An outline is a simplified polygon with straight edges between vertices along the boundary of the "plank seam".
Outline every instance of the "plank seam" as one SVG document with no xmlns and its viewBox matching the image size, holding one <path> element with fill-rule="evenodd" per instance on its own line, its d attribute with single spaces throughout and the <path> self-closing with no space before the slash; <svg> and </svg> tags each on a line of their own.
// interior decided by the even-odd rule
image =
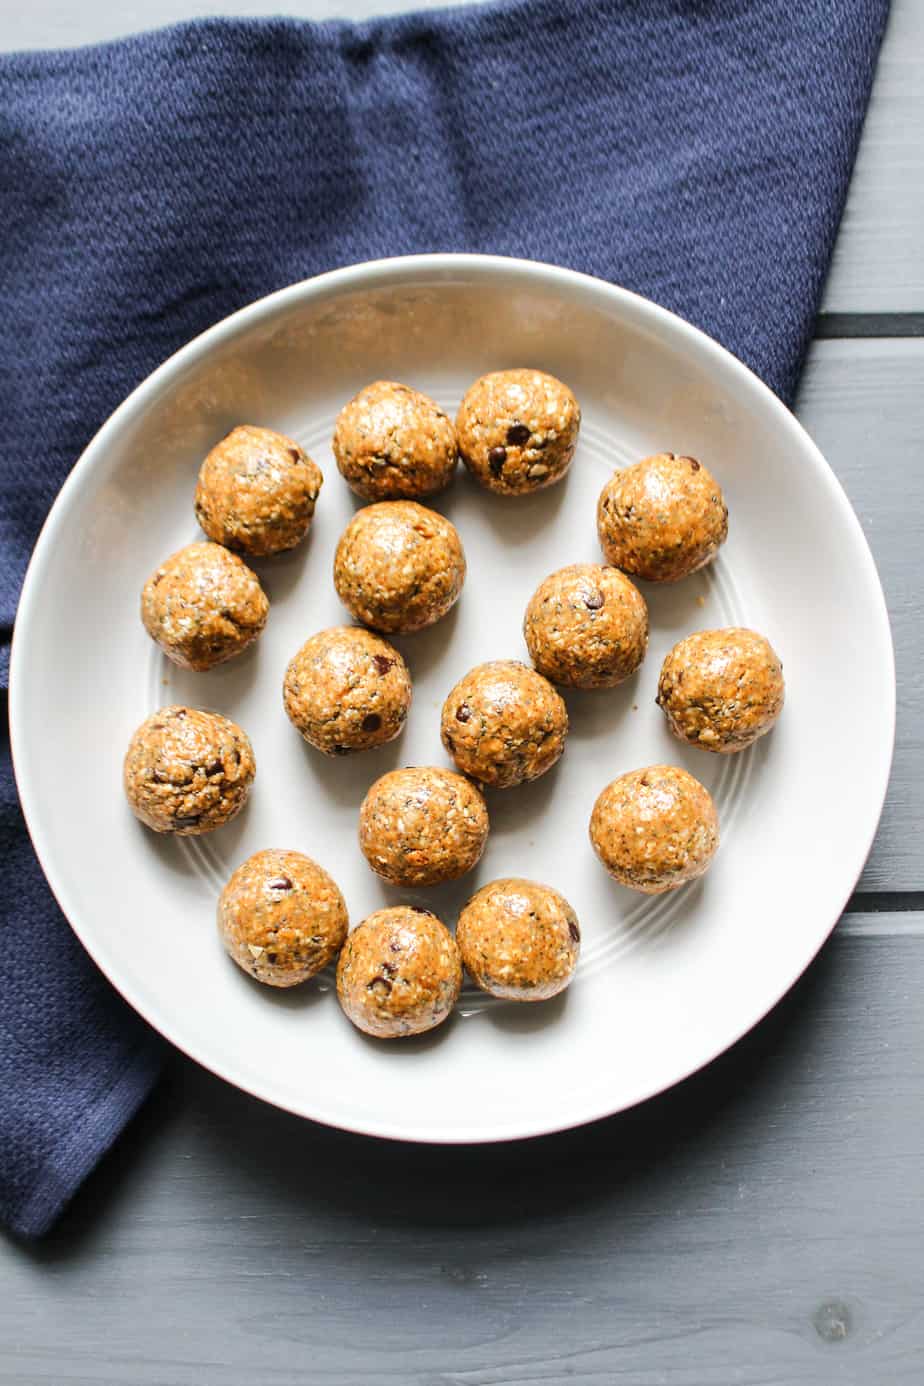
<svg viewBox="0 0 924 1386">
<path fill-rule="evenodd" d="M 888 312 L 882 313 L 860 312 L 822 312 L 815 321 L 815 339 L 852 339 L 915 338 L 924 337 L 924 312 Z"/>
</svg>

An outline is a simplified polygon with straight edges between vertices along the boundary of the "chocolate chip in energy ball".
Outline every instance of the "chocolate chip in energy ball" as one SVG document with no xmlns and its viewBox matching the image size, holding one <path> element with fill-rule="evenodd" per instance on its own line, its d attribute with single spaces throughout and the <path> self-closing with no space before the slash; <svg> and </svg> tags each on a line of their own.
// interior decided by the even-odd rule
<svg viewBox="0 0 924 1386">
<path fill-rule="evenodd" d="M 396 661 L 385 656 L 381 655 L 374 655 L 373 662 L 376 670 L 380 675 L 384 675 L 394 666 Z"/>
<path fill-rule="evenodd" d="M 517 423 L 508 428 L 506 436 L 508 444 L 521 446 L 528 442 L 531 435 L 531 431 L 529 427 L 523 424 Z"/>
<path fill-rule="evenodd" d="M 600 610 L 604 605 L 604 597 L 602 593 L 598 592 L 593 592 L 585 595 L 585 606 L 590 610 Z"/>
<path fill-rule="evenodd" d="M 471 717 L 471 711 L 467 704 L 463 703 L 457 709 L 455 713 L 455 717 L 458 722 L 467 723 Z"/>
<path fill-rule="evenodd" d="M 362 722 L 362 730 L 366 732 L 373 732 L 378 730 L 381 725 L 381 717 L 375 713 L 369 713 L 364 716 Z"/>
<path fill-rule="evenodd" d="M 503 469 L 507 456 L 506 450 L 503 446 L 498 446 L 490 449 L 488 455 L 488 460 L 491 473 L 496 476 L 499 476 Z"/>
</svg>

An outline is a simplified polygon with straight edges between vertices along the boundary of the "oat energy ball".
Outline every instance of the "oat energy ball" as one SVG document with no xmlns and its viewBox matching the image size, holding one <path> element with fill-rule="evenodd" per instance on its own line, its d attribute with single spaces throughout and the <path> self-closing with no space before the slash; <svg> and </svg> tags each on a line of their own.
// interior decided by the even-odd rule
<svg viewBox="0 0 924 1386">
<path fill-rule="evenodd" d="M 412 687 L 407 665 L 398 651 L 381 638 L 359 627 L 334 627 L 311 636 L 289 663 L 284 679 L 283 697 L 286 713 L 307 742 L 328 755 L 342 755 L 383 745 L 397 737 L 403 730 L 412 699 Z"/>
<path fill-rule="evenodd" d="M 714 803 L 706 788 L 682 768 L 657 765 L 623 774 L 604 789 L 596 801 L 590 821 L 590 837 L 593 848 L 611 876 L 620 883 L 645 894 L 658 894 L 674 889 L 701 876 L 707 869 L 719 843 L 719 823 Z"/>
<path fill-rule="evenodd" d="M 515 369 L 485 374 L 470 387 L 461 403 L 456 422 L 459 451 L 465 465 L 480 484 L 495 493 L 506 495 L 526 494 L 554 484 L 564 476 L 574 455 L 581 419 L 580 407 L 572 391 L 557 378 L 537 370 Z"/>
<path fill-rule="evenodd" d="M 272 849 L 257 852 L 236 869 L 220 895 L 217 911 L 218 932 L 230 958 L 257 980 L 270 986 L 286 988 L 303 982 L 334 961 L 347 935 L 348 917 L 343 897 L 331 876 L 310 858 L 296 851 Z"/>
<path fill-rule="evenodd" d="M 488 811 L 480 792 L 465 777 L 448 770 L 432 767 L 410 767 L 385 774 L 370 787 L 360 808 L 359 845 L 373 871 L 391 884 L 418 888 L 456 879 L 476 865 L 485 849 L 489 827 Z"/>
<path fill-rule="evenodd" d="M 519 661 L 493 661 L 473 667 L 451 690 L 442 708 L 441 740 L 459 769 L 480 783 L 495 788 L 507 788 L 539 777 L 554 765 L 562 755 L 568 728 L 568 714 L 562 698 L 546 679 Z"/>
<path fill-rule="evenodd" d="M 174 663 L 195 671 L 204 671 L 242 652 L 258 637 L 266 622 L 269 605 L 257 576 L 238 557 L 219 544 L 198 541 L 174 553 L 151 574 L 142 591 L 141 614 L 146 631 Z"/>
<path fill-rule="evenodd" d="M 334 558 L 334 583 L 339 597 L 357 620 L 386 633 L 412 633 L 430 626 L 446 614 L 459 597 L 467 569 L 462 545 L 455 527 L 440 514 L 408 500 L 374 504 L 358 511 L 343 533 Z"/>
<path fill-rule="evenodd" d="M 600 544 L 608 562 L 628 573 L 655 582 L 677 581 L 708 564 L 727 537 L 728 514 L 720 486 L 705 467 L 695 458 L 665 453 L 647 458 L 623 470 L 617 470 L 604 487 L 598 500 L 597 523 Z"/>
<path fill-rule="evenodd" d="M 236 816 L 247 800 L 256 768 L 250 740 L 241 728 L 224 716 L 173 704 L 153 713 L 134 733 L 125 756 L 123 774 L 125 793 L 134 814 L 148 827 L 157 832 L 189 836 L 211 832 Z"/>
<path fill-rule="evenodd" d="M 485 885 L 469 900 L 458 918 L 456 938 L 465 967 L 479 988 L 501 998 L 518 1001 L 541 1001 L 555 996 L 569 984 L 576 965 L 580 948 L 580 932 L 577 916 L 567 900 L 551 887 L 519 878 L 503 878 Z"/>
<path fill-rule="evenodd" d="M 337 991 L 342 1008 L 353 1024 L 366 1033 L 384 1039 L 421 1033 L 439 1025 L 451 1013 L 461 990 L 462 970 L 458 947 L 445 925 L 429 911 L 418 907 L 401 906 L 381 910 L 369 916 L 347 936 L 337 967 Z"/>
<path fill-rule="evenodd" d="M 354 492 L 369 501 L 422 498 L 443 490 L 453 478 L 458 456 L 455 426 L 433 400 L 403 384 L 379 380 L 365 387 L 343 408 L 336 421 L 332 447 L 340 473 Z"/>
<path fill-rule="evenodd" d="M 589 689 L 616 686 L 636 671 L 644 659 L 648 641 L 648 613 L 645 601 L 631 581 L 613 567 L 591 564 L 577 564 L 558 570 L 543 581 L 533 595 L 525 613 L 523 635 L 536 669 L 551 681 L 570 687 Z"/>
<path fill-rule="evenodd" d="M 721 753 L 733 753 L 744 749 L 772 729 L 783 707 L 785 692 L 782 665 L 767 639 L 746 627 L 700 631 L 678 642 L 665 658 L 659 680 L 657 701 L 665 713 L 671 730 L 678 738 L 703 749 Z"/>
<path fill-rule="evenodd" d="M 203 462 L 199 474 L 194 503 L 197 520 L 209 538 L 229 548 L 257 557 L 272 555 L 296 546 L 308 532 L 323 479 L 321 471 L 298 443 L 270 429 L 244 425 L 236 428 L 215 446 Z"/>
</svg>

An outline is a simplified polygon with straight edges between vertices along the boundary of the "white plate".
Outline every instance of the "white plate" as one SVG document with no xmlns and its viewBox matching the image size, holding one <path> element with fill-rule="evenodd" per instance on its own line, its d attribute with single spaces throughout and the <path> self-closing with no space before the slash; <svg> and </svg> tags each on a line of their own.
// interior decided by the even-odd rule
<svg viewBox="0 0 924 1386">
<path fill-rule="evenodd" d="M 885 792 L 894 731 L 894 669 L 888 621 L 874 564 L 854 514 L 829 468 L 795 419 L 743 365 L 689 325 L 634 295 L 578 274 L 520 261 L 448 255 L 385 261 L 333 273 L 271 295 L 204 333 L 154 373 L 111 417 L 73 470 L 44 528 L 25 583 L 13 653 L 11 720 L 18 784 L 37 852 L 65 914 L 101 969 L 145 1018 L 190 1055 L 246 1090 L 303 1115 L 362 1132 L 431 1141 L 497 1140 L 547 1132 L 615 1112 L 671 1085 L 725 1049 L 770 1009 L 803 971 L 834 925 L 868 854 Z M 720 477 L 730 509 L 730 539 L 709 571 L 670 588 L 645 587 L 652 618 L 651 650 L 639 675 L 617 691 L 567 695 L 573 725 L 561 765 L 534 785 L 489 796 L 493 833 L 479 869 L 461 882 L 427 892 L 397 892 L 373 878 L 356 845 L 357 810 L 368 783 L 394 765 L 446 763 L 438 732 L 441 699 L 468 666 L 491 657 L 526 657 L 520 629 L 524 605 L 540 578 L 568 562 L 598 559 L 594 501 L 612 467 L 662 449 L 695 453 Z M 412 383 L 453 411 L 465 387 L 483 371 L 513 365 L 544 367 L 572 385 L 585 412 L 578 452 L 567 482 L 531 498 L 504 501 L 477 489 L 464 473 L 436 504 L 459 526 L 468 556 L 468 582 L 455 612 L 430 632 L 398 641 L 414 673 L 415 701 L 405 736 L 388 748 L 341 761 L 323 758 L 300 740 L 281 709 L 285 663 L 310 632 L 348 619 L 331 586 L 332 550 L 356 503 L 338 475 L 328 446 L 337 409 L 362 385 L 379 376 Z M 452 924 L 461 901 L 489 878 L 515 873 L 553 884 L 574 903 L 583 926 L 584 951 L 573 986 L 554 1002 L 517 1008 L 466 990 L 457 1016 L 430 1036 L 388 1045 L 365 1039 L 343 1018 L 327 977 L 285 994 L 257 987 L 224 956 L 216 938 L 213 907 L 224 878 L 251 852 L 269 846 L 295 847 L 320 860 L 342 885 L 354 923 L 385 903 L 425 901 Z M 139 589 L 155 563 L 196 536 L 191 499 L 200 458 L 237 422 L 272 425 L 301 441 L 326 475 L 310 540 L 291 555 L 258 564 L 273 606 L 259 648 L 207 675 L 178 672 L 147 639 L 138 617 Z M 180 701 L 219 710 L 240 721 L 253 739 L 259 770 L 249 806 L 236 822 L 202 839 L 163 840 L 137 824 L 121 796 L 121 759 L 132 729 L 158 705 Z M 586 828 L 596 792 L 619 772 L 660 760 L 685 765 L 711 788 L 721 813 L 723 847 L 705 881 L 664 898 L 645 899 L 613 885 L 592 854 Z M 725 759 L 683 747 L 671 737 L 653 700 L 661 658 L 679 637 L 698 628 L 742 623 L 766 633 L 784 660 L 788 703 L 777 730 L 747 753 Z"/>
</svg>

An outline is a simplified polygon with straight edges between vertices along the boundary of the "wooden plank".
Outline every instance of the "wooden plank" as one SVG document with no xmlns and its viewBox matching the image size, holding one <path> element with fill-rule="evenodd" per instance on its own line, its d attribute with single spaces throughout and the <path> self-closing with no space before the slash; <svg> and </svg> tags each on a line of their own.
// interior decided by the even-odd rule
<svg viewBox="0 0 924 1386">
<path fill-rule="evenodd" d="M 924 91 L 920 78 L 919 54 L 924 50 L 924 6 L 917 0 L 895 0 L 824 302 L 826 312 L 898 312 L 924 308 L 924 266 L 920 230 L 924 217 Z M 27 6 L 9 9 L 0 26 L 0 51 L 19 48 L 68 46 L 107 39 L 189 18 L 187 0 L 137 0 L 117 6 L 94 4 L 75 6 L 68 0 L 34 0 Z M 320 19 L 335 17 L 361 18 L 414 7 L 410 0 L 292 0 L 286 8 L 291 15 Z M 277 0 L 197 0 L 196 15 L 274 15 L 281 9 Z M 430 4 L 447 4 L 451 0 L 430 0 Z"/>
<path fill-rule="evenodd" d="M 919 1003 L 924 946 L 921 936 L 867 937 L 883 918 L 854 916 L 783 1005 L 732 1053 L 680 1088 L 632 1113 L 560 1136 L 500 1147 L 445 1149 L 380 1143 L 319 1128 L 261 1105 L 178 1058 L 162 1090 L 48 1241 L 36 1249 L 0 1245 L 0 1382 L 5 1386 L 239 1386 L 300 1380 L 339 1386 L 394 1382 L 396 1386 L 604 1386 L 724 1386 L 918 1384 L 924 1347 L 921 1295 L 921 1207 L 924 1202 L 924 1010 Z"/>
<path fill-rule="evenodd" d="M 921 555 L 924 550 L 924 471 L 919 464 L 924 452 L 924 341 L 853 341 L 816 342 L 810 354 L 796 410 L 842 481 L 860 517 L 878 563 L 892 619 L 899 687 L 896 753 L 888 799 L 878 837 L 860 884 L 862 890 L 912 891 L 924 886 L 924 861 L 920 846 L 924 823 L 924 632 L 921 621 Z"/>
<path fill-rule="evenodd" d="M 901 312 L 924 309 L 924 258 L 921 231 L 924 207 L 924 92 L 920 78 L 921 55 L 924 50 L 924 6 L 917 0 L 894 0 L 823 304 L 824 310 L 832 312 Z"/>
</svg>

